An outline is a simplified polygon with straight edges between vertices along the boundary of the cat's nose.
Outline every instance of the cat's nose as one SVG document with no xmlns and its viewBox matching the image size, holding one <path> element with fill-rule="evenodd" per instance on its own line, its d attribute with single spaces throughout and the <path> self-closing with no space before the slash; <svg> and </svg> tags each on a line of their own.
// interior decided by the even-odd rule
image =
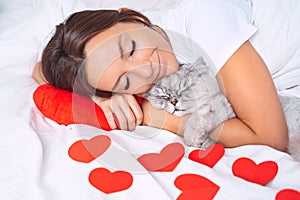
<svg viewBox="0 0 300 200">
<path fill-rule="evenodd" d="M 174 105 L 176 105 L 178 101 L 177 98 L 173 97 L 171 97 L 170 101 L 172 105 L 176 106 Z"/>
</svg>

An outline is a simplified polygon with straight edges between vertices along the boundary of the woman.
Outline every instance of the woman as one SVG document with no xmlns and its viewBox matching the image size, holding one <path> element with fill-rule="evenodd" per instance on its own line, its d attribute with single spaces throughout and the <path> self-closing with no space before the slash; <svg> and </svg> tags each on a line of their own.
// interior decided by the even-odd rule
<svg viewBox="0 0 300 200">
<path fill-rule="evenodd" d="M 141 123 L 148 125 L 166 129 L 181 135 L 184 125 L 184 121 L 189 117 L 177 118 L 163 111 L 154 110 L 148 103 L 144 102 L 142 111 L 131 94 L 139 95 L 148 90 L 156 80 L 177 70 L 178 63 L 166 34 L 159 27 L 152 25 L 146 17 L 134 11 L 126 9 L 121 9 L 117 11 L 87 11 L 74 14 L 63 23 L 58 26 L 56 32 L 44 50 L 41 65 L 37 65 L 32 76 L 40 83 L 47 82 L 57 87 L 91 96 L 96 93 L 95 101 L 101 106 L 105 113 L 111 128 L 116 128 L 116 122 L 123 129 L 132 130 Z M 233 147 L 246 144 L 264 144 L 286 152 L 288 137 L 286 123 L 277 93 L 282 84 L 274 84 L 270 71 L 270 67 L 265 64 L 271 60 L 259 47 L 260 39 L 266 39 L 263 32 L 265 23 L 263 18 L 259 20 L 266 7 L 260 1 L 248 2 L 249 7 L 254 6 L 256 11 L 254 20 L 259 28 L 258 32 L 253 23 L 246 21 L 248 7 L 244 5 L 237 5 L 228 1 L 211 1 L 207 2 L 199 1 L 189 1 L 173 13 L 167 13 L 173 17 L 166 16 L 167 21 L 173 18 L 179 25 L 165 28 L 173 28 L 176 32 L 184 22 L 179 18 L 187 17 L 185 31 L 206 50 L 218 69 L 216 78 L 220 86 L 235 110 L 237 117 L 226 122 L 210 134 L 211 138 L 227 147 Z M 200 21 L 196 14 L 209 9 L 216 9 L 209 13 L 210 23 L 217 23 L 216 20 L 220 20 L 223 25 L 224 32 L 206 27 L 201 27 L 207 31 L 199 35 L 193 29 L 195 24 L 187 24 Z M 231 28 L 226 26 L 226 20 L 231 23 L 233 19 L 233 26 L 242 24 L 240 32 L 225 32 Z M 276 5 L 291 3 L 299 7 L 299 2 L 291 0 L 284 3 L 278 1 Z M 243 16 L 245 21 L 235 16 L 226 18 L 231 12 L 227 11 L 232 11 L 240 17 Z M 296 88 L 298 83 L 292 82 L 286 88 Z M 238 40 L 225 40 L 233 34 Z M 224 42 L 220 39 L 225 34 Z M 293 74 L 293 69 L 288 72 Z"/>
</svg>

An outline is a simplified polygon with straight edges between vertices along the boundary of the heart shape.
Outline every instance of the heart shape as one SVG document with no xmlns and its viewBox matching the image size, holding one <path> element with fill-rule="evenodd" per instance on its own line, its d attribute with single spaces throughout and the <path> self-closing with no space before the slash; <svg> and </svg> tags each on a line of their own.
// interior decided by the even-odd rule
<svg viewBox="0 0 300 200">
<path fill-rule="evenodd" d="M 111 141 L 109 137 L 104 135 L 99 135 L 94 137 L 89 140 L 79 140 L 72 144 L 69 149 L 68 151 L 68 155 L 74 160 L 79 162 L 88 163 L 92 161 L 98 157 L 102 154 L 107 150 L 111 143 Z"/>
<path fill-rule="evenodd" d="M 181 200 L 201 199 L 203 200 L 212 200 L 217 193 L 220 187 L 208 179 L 202 176 L 194 174 L 184 174 L 177 177 L 174 182 L 175 186 L 183 192 L 178 196 L 177 200 Z"/>
<path fill-rule="evenodd" d="M 276 194 L 276 198 L 274 199 L 279 200 L 299 200 L 300 198 L 300 192 L 292 189 L 285 189 L 280 191 Z"/>
<path fill-rule="evenodd" d="M 265 185 L 271 181 L 276 175 L 278 171 L 278 166 L 276 162 L 272 161 L 266 161 L 261 163 L 257 165 L 254 161 L 248 158 L 243 157 L 238 159 L 233 163 L 232 170 L 234 175 L 248 181 L 262 185 Z"/>
<path fill-rule="evenodd" d="M 145 154 L 141 156 L 137 159 L 148 171 L 155 171 L 164 172 L 169 171 L 167 172 L 173 171 L 180 161 L 184 155 L 184 150 L 185 152 L 183 145 L 179 143 L 171 143 L 166 146 L 162 149 L 160 153 L 153 153 Z"/>
<path fill-rule="evenodd" d="M 102 168 L 95 168 L 97 169 L 92 170 L 89 175 L 89 181 L 94 187 L 103 192 L 107 194 L 122 191 L 127 189 L 131 186 L 133 182 L 133 178 L 131 174 L 127 172 L 123 171 L 116 171 L 112 173 L 108 169 Z"/>
<path fill-rule="evenodd" d="M 225 152 L 224 148 L 222 145 L 218 144 L 213 144 L 205 150 L 198 149 L 191 152 L 188 157 L 189 159 L 194 161 L 205 165 L 211 168 L 213 168 L 216 163 L 222 158 Z"/>
</svg>

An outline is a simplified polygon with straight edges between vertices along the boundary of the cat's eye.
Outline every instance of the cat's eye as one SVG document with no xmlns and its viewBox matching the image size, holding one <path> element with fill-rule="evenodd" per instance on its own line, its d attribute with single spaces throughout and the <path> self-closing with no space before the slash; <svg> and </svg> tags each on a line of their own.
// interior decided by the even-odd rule
<svg viewBox="0 0 300 200">
<path fill-rule="evenodd" d="M 161 95 L 163 96 L 158 96 L 163 99 L 167 99 L 168 100 L 170 98 L 169 95 Z"/>
</svg>

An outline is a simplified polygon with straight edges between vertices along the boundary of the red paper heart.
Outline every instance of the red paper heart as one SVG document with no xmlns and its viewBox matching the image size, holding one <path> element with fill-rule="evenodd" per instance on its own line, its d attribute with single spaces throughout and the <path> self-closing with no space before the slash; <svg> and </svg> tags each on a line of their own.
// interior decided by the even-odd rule
<svg viewBox="0 0 300 200">
<path fill-rule="evenodd" d="M 103 192 L 107 194 L 122 191 L 127 189 L 131 186 L 133 182 L 133 178 L 131 174 L 127 172 L 123 171 L 117 171 L 112 173 L 108 170 L 104 168 L 97 168 L 93 170 L 92 170 L 90 174 L 89 175 L 89 181 L 94 187 Z"/>
<path fill-rule="evenodd" d="M 218 144 L 213 144 L 215 145 L 212 145 L 205 150 L 202 150 L 198 149 L 191 152 L 188 157 L 189 159 L 200 163 L 210 167 L 213 168 L 216 163 L 222 158 L 225 152 L 224 148 L 222 145 Z"/>
<path fill-rule="evenodd" d="M 107 150 L 111 143 L 111 141 L 109 137 L 104 135 L 99 135 L 94 137 L 89 140 L 81 140 L 77 141 L 71 145 L 68 151 L 69 156 L 74 160 L 80 162 L 88 163 L 92 161 L 98 157 L 102 154 Z"/>
<path fill-rule="evenodd" d="M 173 171 L 180 161 L 184 155 L 184 148 L 182 144 L 178 143 L 171 143 L 163 148 L 160 153 L 153 153 L 145 154 L 141 156 L 137 159 L 148 171 L 158 171 L 160 172 Z"/>
<path fill-rule="evenodd" d="M 299 200 L 300 198 L 300 192 L 292 189 L 286 189 L 279 191 L 276 195 L 276 200 Z"/>
<path fill-rule="evenodd" d="M 194 174 L 185 174 L 178 176 L 174 182 L 175 186 L 183 192 L 178 196 L 177 200 L 188 200 L 195 199 L 208 200 L 212 200 L 217 193 L 220 187 L 208 179 L 202 176 Z"/>
<path fill-rule="evenodd" d="M 232 167 L 233 174 L 236 176 L 251 182 L 256 183 L 261 185 L 265 185 L 271 181 L 276 175 L 278 171 L 278 166 L 276 162 L 272 161 L 266 161 L 261 163 L 257 165 L 255 162 L 248 158 L 240 158 L 235 161 Z"/>
</svg>

